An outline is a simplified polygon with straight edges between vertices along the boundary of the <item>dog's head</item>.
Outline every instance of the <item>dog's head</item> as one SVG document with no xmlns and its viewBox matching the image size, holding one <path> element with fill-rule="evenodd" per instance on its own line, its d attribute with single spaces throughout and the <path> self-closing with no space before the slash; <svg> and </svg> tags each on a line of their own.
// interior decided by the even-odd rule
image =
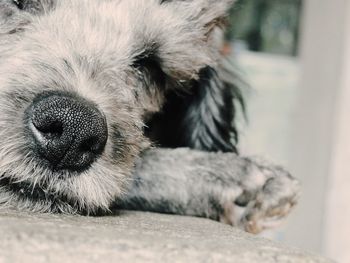
<svg viewBox="0 0 350 263">
<path fill-rule="evenodd" d="M 218 57 L 218 26 L 233 0 L 54 0 L 0 0 L 0 203 L 38 211 L 52 211 L 94 213 L 100 209 L 107 210 L 112 201 L 120 195 L 139 153 L 148 143 L 143 134 L 144 120 L 161 108 L 167 90 L 184 87 L 185 83 L 194 79 L 202 68 L 215 65 Z"/>
</svg>

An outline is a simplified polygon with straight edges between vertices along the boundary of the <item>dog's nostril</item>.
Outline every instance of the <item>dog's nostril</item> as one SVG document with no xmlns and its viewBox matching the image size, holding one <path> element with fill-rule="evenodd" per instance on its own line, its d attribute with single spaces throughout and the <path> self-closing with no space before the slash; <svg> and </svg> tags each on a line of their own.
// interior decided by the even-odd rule
<svg viewBox="0 0 350 263">
<path fill-rule="evenodd" d="M 96 153 L 100 152 L 102 147 L 103 147 L 103 144 L 99 143 L 99 141 L 97 137 L 92 137 L 82 141 L 82 142 L 79 147 L 80 150 L 84 152 L 88 152 L 90 151 L 94 153 Z"/>
<path fill-rule="evenodd" d="M 52 137 L 60 137 L 63 133 L 63 125 L 62 123 L 58 121 L 54 121 L 54 122 L 48 124 L 41 125 L 43 124 L 37 124 L 33 122 L 34 127 L 40 132 L 44 135 Z"/>
<path fill-rule="evenodd" d="M 73 95 L 53 93 L 52 95 L 38 96 L 28 110 L 29 118 L 29 125 L 33 141 L 33 149 L 41 158 L 46 160 L 56 169 L 64 169 L 78 171 L 86 170 L 98 157 L 103 151 L 105 147 L 108 135 L 106 120 L 103 114 L 91 103 Z"/>
</svg>

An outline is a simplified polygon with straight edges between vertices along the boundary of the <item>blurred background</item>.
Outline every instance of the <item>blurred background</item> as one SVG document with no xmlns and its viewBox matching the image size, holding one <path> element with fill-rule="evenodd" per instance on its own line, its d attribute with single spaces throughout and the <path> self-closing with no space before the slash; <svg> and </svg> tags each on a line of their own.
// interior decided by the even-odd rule
<svg viewBox="0 0 350 263">
<path fill-rule="evenodd" d="M 264 235 L 273 239 L 327 256 L 339 262 L 350 262 L 350 185 L 350 140 L 350 80 L 350 1 L 346 0 L 238 0 L 231 13 L 230 20 L 231 26 L 227 33 L 227 43 L 225 50 L 238 64 L 251 87 L 246 89 L 248 122 L 240 121 L 241 140 L 240 147 L 243 155 L 261 155 L 285 166 L 302 182 L 303 188 L 300 204 L 286 223 L 279 229 Z"/>
</svg>

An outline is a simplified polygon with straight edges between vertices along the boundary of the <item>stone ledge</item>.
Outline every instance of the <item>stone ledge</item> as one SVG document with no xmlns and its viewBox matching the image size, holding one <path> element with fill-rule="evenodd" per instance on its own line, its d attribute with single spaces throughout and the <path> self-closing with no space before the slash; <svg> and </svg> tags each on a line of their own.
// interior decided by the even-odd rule
<svg viewBox="0 0 350 263">
<path fill-rule="evenodd" d="M 89 217 L 37 214 L 18 213 L 10 211 L 1 211 L 0 216 L 0 262 L 65 262 L 124 262 L 219 262 L 260 263 L 264 262 L 275 263 L 296 262 L 300 263 L 313 262 L 330 262 L 332 261 L 293 248 L 289 248 L 276 244 L 271 241 L 253 236 L 223 224 L 204 219 L 187 217 L 137 212 L 121 212 L 119 216 L 97 217 Z"/>
</svg>

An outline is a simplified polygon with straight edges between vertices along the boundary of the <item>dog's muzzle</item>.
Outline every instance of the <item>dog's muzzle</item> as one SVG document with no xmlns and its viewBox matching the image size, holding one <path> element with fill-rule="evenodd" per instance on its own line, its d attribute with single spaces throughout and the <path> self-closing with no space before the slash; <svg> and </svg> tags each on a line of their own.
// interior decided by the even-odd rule
<svg viewBox="0 0 350 263">
<path fill-rule="evenodd" d="M 58 170 L 81 171 L 88 169 L 91 165 L 102 153 L 105 147 L 107 141 L 108 135 L 107 125 L 105 116 L 99 111 L 95 105 L 77 96 L 65 93 L 52 92 L 39 95 L 34 100 L 27 112 L 27 116 L 26 120 L 31 142 L 33 152 L 42 160 L 47 162 L 52 168 Z"/>
</svg>

